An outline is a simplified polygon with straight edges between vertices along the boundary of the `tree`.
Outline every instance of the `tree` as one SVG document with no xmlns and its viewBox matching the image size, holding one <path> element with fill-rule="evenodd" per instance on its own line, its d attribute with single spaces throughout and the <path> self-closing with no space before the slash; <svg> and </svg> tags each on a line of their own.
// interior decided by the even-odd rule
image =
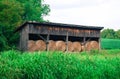
<svg viewBox="0 0 120 79">
<path fill-rule="evenodd" d="M 101 36 L 103 38 L 115 39 L 116 38 L 116 34 L 114 30 L 112 29 L 106 29 L 102 31 Z"/>
<path fill-rule="evenodd" d="M 14 32 L 15 28 L 25 21 L 30 21 L 28 20 L 37 21 L 44 21 L 43 16 L 49 15 L 47 14 L 50 12 L 49 5 L 45 4 L 41 4 L 43 3 L 43 0 L 0 0 L 0 50 L 7 49 L 13 47 L 16 43 L 17 45 L 19 36 L 16 32 L 14 35 Z"/>
<path fill-rule="evenodd" d="M 1 39 L 0 37 L 1 46 L 2 50 L 4 48 L 5 49 L 7 47 L 11 47 L 13 41 L 14 41 L 16 40 L 11 40 L 11 38 L 15 38 L 18 39 L 13 35 L 17 35 L 13 33 L 13 29 L 14 30 L 16 26 L 20 25 L 22 21 L 21 15 L 22 15 L 24 11 L 22 7 L 19 2 L 18 2 L 14 0 L 1 0 L 0 3 L 0 33 Z"/>
<path fill-rule="evenodd" d="M 22 6 L 24 9 L 24 13 L 22 17 L 23 20 L 26 21 L 30 21 L 28 20 L 35 21 L 44 21 L 43 18 L 43 16 L 49 15 L 47 14 L 50 12 L 49 5 L 45 4 L 43 4 L 43 0 L 16 0 L 19 1 L 22 5 Z"/>
<path fill-rule="evenodd" d="M 119 40 L 120 38 L 120 30 L 116 31 L 116 36 Z"/>
</svg>

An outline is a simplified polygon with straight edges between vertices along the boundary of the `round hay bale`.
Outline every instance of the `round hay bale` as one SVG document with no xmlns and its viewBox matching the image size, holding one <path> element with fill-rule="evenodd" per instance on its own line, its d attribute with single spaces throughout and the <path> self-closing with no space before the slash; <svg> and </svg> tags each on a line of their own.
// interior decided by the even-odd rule
<svg viewBox="0 0 120 79">
<path fill-rule="evenodd" d="M 33 52 L 37 50 L 35 43 L 35 41 L 31 40 L 29 40 L 28 43 L 28 51 Z"/>
<path fill-rule="evenodd" d="M 81 46 L 81 51 L 84 51 L 85 50 L 85 46 Z"/>
<path fill-rule="evenodd" d="M 56 41 L 56 49 L 59 51 L 65 51 L 66 49 L 66 45 L 64 41 Z"/>
<path fill-rule="evenodd" d="M 99 48 L 99 43 L 96 41 L 89 41 L 91 42 L 87 42 L 85 46 L 87 51 L 94 50 L 98 50 Z"/>
<path fill-rule="evenodd" d="M 31 40 L 29 40 L 28 43 L 28 49 L 32 47 L 33 47 L 33 46 L 35 43 L 35 41 Z"/>
<path fill-rule="evenodd" d="M 34 44 L 33 47 L 31 47 L 29 51 L 32 52 L 37 51 L 38 47 L 37 48 L 36 44 Z"/>
<path fill-rule="evenodd" d="M 67 45 L 68 43 L 68 50 L 69 52 L 73 52 L 74 49 L 73 44 L 71 41 L 68 41 Z"/>
<path fill-rule="evenodd" d="M 73 42 L 74 52 L 80 52 L 81 50 L 81 46 L 80 42 Z"/>
<path fill-rule="evenodd" d="M 92 41 L 90 42 L 91 46 L 91 50 L 92 49 L 98 50 L 99 48 L 99 43 L 96 41 Z"/>
<path fill-rule="evenodd" d="M 48 50 L 51 51 L 55 51 L 56 49 L 56 42 L 52 40 L 50 40 L 48 44 Z"/>
<path fill-rule="evenodd" d="M 85 47 L 86 51 L 90 51 L 91 49 L 90 41 L 89 43 L 88 41 L 85 45 Z"/>
<path fill-rule="evenodd" d="M 37 40 L 35 44 L 36 44 L 36 47 L 38 51 L 42 51 L 46 50 L 46 43 L 42 40 Z"/>
</svg>

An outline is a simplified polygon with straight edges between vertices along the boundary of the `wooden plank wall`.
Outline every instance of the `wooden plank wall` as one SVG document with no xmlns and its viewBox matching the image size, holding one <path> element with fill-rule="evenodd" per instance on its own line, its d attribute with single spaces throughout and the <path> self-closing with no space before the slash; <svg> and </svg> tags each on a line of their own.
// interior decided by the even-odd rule
<svg viewBox="0 0 120 79">
<path fill-rule="evenodd" d="M 49 33 L 51 35 L 62 35 L 66 36 L 67 32 L 68 34 L 68 36 L 72 36 L 85 37 L 99 37 L 100 35 L 100 31 L 98 30 L 82 29 L 73 28 L 61 27 L 47 26 L 36 26 L 30 25 L 29 29 L 29 33 L 33 34 L 31 33 L 36 34 L 48 34 Z"/>
<path fill-rule="evenodd" d="M 20 32 L 20 49 L 23 51 L 27 51 L 28 47 L 27 49 L 28 43 L 29 37 L 28 39 L 29 35 L 28 37 L 29 33 L 28 34 L 29 30 L 29 26 L 28 25 L 24 27 Z"/>
</svg>

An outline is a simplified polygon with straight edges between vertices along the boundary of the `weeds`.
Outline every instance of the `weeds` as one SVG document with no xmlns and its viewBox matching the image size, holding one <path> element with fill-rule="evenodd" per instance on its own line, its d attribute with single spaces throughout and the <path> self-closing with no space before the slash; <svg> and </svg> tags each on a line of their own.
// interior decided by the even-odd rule
<svg viewBox="0 0 120 79">
<path fill-rule="evenodd" d="M 99 53 L 96 51 L 92 51 L 89 53 L 84 52 L 80 54 L 76 53 L 72 54 L 71 53 L 53 52 L 43 52 L 27 53 L 27 52 L 22 54 L 18 51 L 17 51 L 11 50 L 13 51 L 6 51 L 1 53 L 0 58 L 0 78 L 3 79 L 103 79 L 120 79 L 120 58 L 119 56 L 115 56 L 111 58 L 111 56 L 109 57 L 110 52 L 109 54 L 108 52 L 108 56 L 104 56 L 104 54 L 100 54 L 102 51 Z M 93 52 L 93 54 L 89 54 L 92 53 Z"/>
</svg>

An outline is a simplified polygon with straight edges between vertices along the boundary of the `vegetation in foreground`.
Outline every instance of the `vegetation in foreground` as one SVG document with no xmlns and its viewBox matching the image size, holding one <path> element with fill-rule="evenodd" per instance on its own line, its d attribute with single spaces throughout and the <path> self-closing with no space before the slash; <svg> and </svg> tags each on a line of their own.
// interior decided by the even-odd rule
<svg viewBox="0 0 120 79">
<path fill-rule="evenodd" d="M 120 79 L 120 50 L 110 50 L 108 51 L 104 50 L 99 52 L 97 51 L 92 51 L 87 53 L 83 52 L 80 54 L 76 53 L 72 54 L 74 53 L 50 52 L 41 52 L 27 53 L 29 52 L 22 53 L 18 51 L 12 50 L 8 51 L 2 52 L 0 54 L 0 78 L 3 79 Z"/>
</svg>

